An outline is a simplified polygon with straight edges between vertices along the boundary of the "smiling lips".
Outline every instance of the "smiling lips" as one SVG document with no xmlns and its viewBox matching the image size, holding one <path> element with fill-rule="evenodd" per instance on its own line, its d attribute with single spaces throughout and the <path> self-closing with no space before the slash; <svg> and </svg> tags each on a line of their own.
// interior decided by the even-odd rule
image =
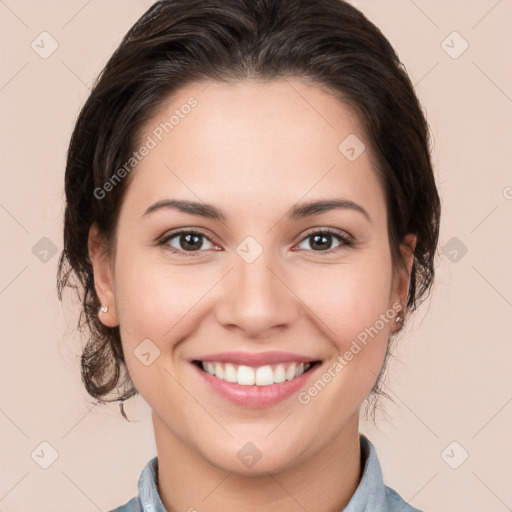
<svg viewBox="0 0 512 512">
<path fill-rule="evenodd" d="M 201 362 L 202 369 L 212 375 L 228 382 L 235 383 L 246 386 L 254 385 L 261 386 L 266 386 L 291 380 L 301 375 L 311 367 L 311 363 L 298 363 L 294 362 L 285 364 L 281 363 L 274 365 L 265 365 L 254 368 L 244 365 L 234 365 L 230 363 L 214 362 Z"/>
<path fill-rule="evenodd" d="M 254 385 L 261 386 L 266 386 L 291 380 L 301 375 L 310 368 L 315 361 L 313 358 L 286 352 L 274 352 L 252 353 L 239 351 L 213 354 L 200 357 L 194 361 L 206 372 L 220 379 L 228 382 L 246 386 Z"/>
</svg>

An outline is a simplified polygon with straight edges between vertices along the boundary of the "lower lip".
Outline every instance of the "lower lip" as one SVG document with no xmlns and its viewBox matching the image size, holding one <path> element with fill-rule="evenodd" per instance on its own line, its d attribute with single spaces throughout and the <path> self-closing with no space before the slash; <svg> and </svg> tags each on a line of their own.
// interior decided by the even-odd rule
<svg viewBox="0 0 512 512">
<path fill-rule="evenodd" d="M 231 383 L 216 377 L 200 369 L 197 365 L 193 364 L 203 380 L 216 392 L 225 399 L 236 405 L 254 408 L 263 408 L 278 404 L 296 393 L 305 385 L 307 381 L 316 371 L 321 366 L 318 363 L 306 372 L 292 380 L 265 386 L 249 385 L 241 385 L 237 383 Z"/>
</svg>

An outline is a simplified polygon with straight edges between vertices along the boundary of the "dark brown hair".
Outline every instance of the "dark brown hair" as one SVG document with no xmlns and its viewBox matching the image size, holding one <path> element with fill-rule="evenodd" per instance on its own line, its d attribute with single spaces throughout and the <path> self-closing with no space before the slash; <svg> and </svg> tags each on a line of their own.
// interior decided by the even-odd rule
<svg viewBox="0 0 512 512">
<path fill-rule="evenodd" d="M 64 248 L 59 261 L 58 292 L 61 300 L 64 287 L 71 286 L 78 290 L 82 307 L 78 329 L 86 328 L 87 341 L 81 357 L 82 378 L 89 394 L 100 402 L 124 400 L 137 393 L 126 370 L 119 329 L 106 327 L 98 319 L 99 300 L 95 292 L 92 267 L 88 252 L 88 229 L 96 222 L 105 240 L 112 241 L 123 196 L 130 181 L 124 178 L 101 200 L 95 193 L 130 158 L 144 124 L 175 91 L 190 83 L 214 80 L 226 82 L 248 79 L 271 80 L 286 77 L 297 77 L 326 88 L 356 112 L 366 132 L 367 141 L 377 162 L 377 173 L 386 195 L 390 247 L 394 264 L 403 264 L 398 246 L 408 232 L 418 234 L 406 307 L 413 311 L 428 294 L 434 277 L 434 258 L 438 240 L 440 213 L 440 202 L 431 165 L 428 127 L 412 85 L 397 55 L 383 34 L 362 13 L 342 0 L 165 0 L 154 3 L 129 31 L 98 77 L 78 117 L 69 145 L 65 178 L 66 205 L 64 227 Z M 382 372 L 372 391 L 373 398 L 383 393 L 380 387 Z"/>
</svg>

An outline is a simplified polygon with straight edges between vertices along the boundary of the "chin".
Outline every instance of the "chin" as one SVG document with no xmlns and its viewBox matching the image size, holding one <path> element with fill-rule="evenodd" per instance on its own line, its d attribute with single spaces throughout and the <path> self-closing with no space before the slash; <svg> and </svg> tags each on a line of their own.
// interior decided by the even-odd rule
<svg viewBox="0 0 512 512">
<path fill-rule="evenodd" d="M 243 476 L 250 476 L 255 477 L 264 476 L 268 476 L 268 473 L 279 473 L 293 466 L 298 455 L 296 446 L 292 442 L 289 447 L 285 446 L 279 439 L 274 439 L 272 443 L 267 439 L 260 443 L 256 441 L 231 442 L 223 446 L 216 443 L 214 451 L 209 450 L 202 455 L 213 465 L 224 471 Z"/>
</svg>

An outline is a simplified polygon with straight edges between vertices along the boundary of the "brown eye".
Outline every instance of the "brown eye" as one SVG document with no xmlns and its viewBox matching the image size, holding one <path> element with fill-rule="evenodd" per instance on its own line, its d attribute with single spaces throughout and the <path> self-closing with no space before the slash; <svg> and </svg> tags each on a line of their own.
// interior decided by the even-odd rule
<svg viewBox="0 0 512 512">
<path fill-rule="evenodd" d="M 187 231 L 183 230 L 171 234 L 167 236 L 161 241 L 161 245 L 165 245 L 169 247 L 172 252 L 181 253 L 202 252 L 205 250 L 211 249 L 215 245 L 203 233 L 195 231 Z"/>
<path fill-rule="evenodd" d="M 332 253 L 337 248 L 341 246 L 350 246 L 351 242 L 347 236 L 339 232 L 330 230 L 324 230 L 311 233 L 304 238 L 301 243 L 308 242 L 310 248 L 305 247 L 306 250 L 310 250 L 316 252 L 327 252 Z M 338 243 L 333 248 L 332 243 Z"/>
</svg>

